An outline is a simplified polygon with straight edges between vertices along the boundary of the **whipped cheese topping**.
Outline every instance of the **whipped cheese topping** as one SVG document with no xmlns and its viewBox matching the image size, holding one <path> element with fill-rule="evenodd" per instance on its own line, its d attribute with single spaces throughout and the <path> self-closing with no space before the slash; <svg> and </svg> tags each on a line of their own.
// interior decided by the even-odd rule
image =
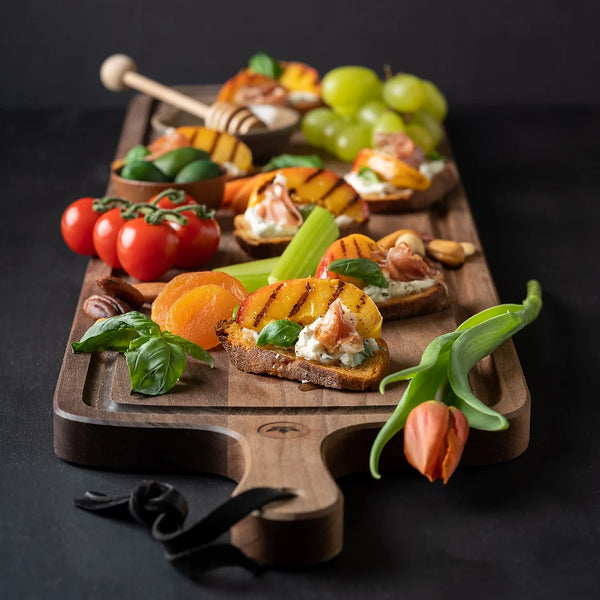
<svg viewBox="0 0 600 600">
<path fill-rule="evenodd" d="M 433 179 L 433 177 L 445 169 L 446 162 L 443 158 L 438 160 L 425 161 L 419 166 L 419 170 L 423 175 L 429 179 Z"/>
<path fill-rule="evenodd" d="M 221 164 L 226 170 L 228 175 L 232 177 L 237 177 L 248 174 L 247 172 L 239 168 L 235 163 L 231 162 L 225 162 Z"/>
<path fill-rule="evenodd" d="M 349 345 L 342 344 L 336 352 L 332 353 L 328 353 L 326 349 L 314 336 L 316 330 L 324 318 L 318 317 L 313 323 L 303 328 L 299 335 L 299 338 L 295 346 L 295 353 L 297 357 L 315 361 L 324 364 L 329 364 L 340 363 L 346 367 L 354 367 L 359 365 L 378 350 L 377 342 L 374 338 L 370 338 L 363 340 L 364 344 L 363 349 L 356 351 Z"/>
<path fill-rule="evenodd" d="M 305 91 L 292 91 L 288 93 L 287 97 L 288 103 L 294 106 L 305 103 L 309 103 L 318 102 L 320 98 L 318 95 L 311 92 Z"/>
<path fill-rule="evenodd" d="M 352 225 L 356 223 L 356 220 L 348 215 L 341 214 L 343 215 L 336 216 L 335 221 L 338 227 L 346 227 Z"/>
<path fill-rule="evenodd" d="M 391 194 L 396 192 L 400 189 L 385 181 L 377 182 L 368 182 L 356 172 L 352 171 L 344 176 L 345 181 L 351 185 L 359 195 L 378 195 L 383 196 L 387 194 Z"/>
<path fill-rule="evenodd" d="M 416 292 L 422 291 L 436 285 L 436 280 L 429 278 L 420 280 L 406 281 L 399 281 L 393 280 L 389 277 L 389 273 L 384 269 L 382 271 L 389 284 L 389 288 L 383 288 L 371 285 L 367 285 L 363 290 L 375 303 L 382 303 L 389 299 L 404 296 Z"/>
</svg>

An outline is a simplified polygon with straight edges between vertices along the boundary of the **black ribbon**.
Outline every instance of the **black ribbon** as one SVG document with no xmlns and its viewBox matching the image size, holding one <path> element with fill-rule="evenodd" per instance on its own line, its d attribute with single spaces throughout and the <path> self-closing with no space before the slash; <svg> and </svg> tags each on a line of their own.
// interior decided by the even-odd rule
<svg viewBox="0 0 600 600">
<path fill-rule="evenodd" d="M 184 529 L 184 523 L 188 513 L 187 502 L 182 494 L 169 484 L 153 481 L 144 481 L 128 495 L 107 495 L 99 492 L 89 491 L 82 497 L 74 500 L 76 506 L 84 510 L 115 518 L 133 520 L 150 528 L 152 537 L 163 545 L 166 558 L 177 568 L 189 576 L 223 566 L 239 566 L 255 573 L 263 571 L 265 567 L 231 544 L 222 543 L 209 545 L 247 515 L 271 502 L 291 499 L 295 494 L 268 487 L 251 489 L 229 499 L 191 527 Z"/>
</svg>

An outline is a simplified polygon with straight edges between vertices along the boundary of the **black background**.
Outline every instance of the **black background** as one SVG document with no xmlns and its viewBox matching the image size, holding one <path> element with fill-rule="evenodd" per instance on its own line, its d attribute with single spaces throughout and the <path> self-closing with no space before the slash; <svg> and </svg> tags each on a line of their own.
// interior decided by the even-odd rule
<svg viewBox="0 0 600 600">
<path fill-rule="evenodd" d="M 597 2 L 452 2 L 236 3 L 111 1 L 11 4 L 1 17 L 2 91 L 0 98 L 2 213 L 0 220 L 1 273 L 0 416 L 0 598 L 188 598 L 197 597 L 306 598 L 596 598 L 600 589 L 600 514 L 598 364 L 599 285 L 598 281 L 600 112 L 598 69 Z M 103 58 L 116 51 L 134 55 L 143 73 L 169 84 L 222 81 L 259 48 L 285 58 L 302 59 L 322 69 L 353 62 L 379 68 L 384 63 L 434 79 L 451 102 L 448 130 L 501 300 L 521 300 L 528 277 L 537 277 L 544 287 L 544 307 L 538 320 L 514 339 L 532 394 L 532 438 L 529 450 L 516 461 L 492 467 L 459 470 L 448 486 L 432 485 L 413 472 L 385 476 L 379 483 L 362 473 L 340 481 L 346 499 L 345 552 L 327 565 L 291 572 L 271 572 L 257 579 L 235 569 L 223 569 L 194 584 L 172 570 L 143 530 L 75 511 L 71 499 L 90 488 L 114 493 L 130 489 L 144 476 L 78 468 L 56 459 L 52 449 L 51 401 L 87 260 L 64 247 L 57 228 L 63 208 L 76 197 L 103 194 L 129 94 L 116 95 L 101 89 L 96 73 Z M 190 500 L 194 519 L 229 496 L 235 484 L 217 477 L 150 473 L 177 485 Z"/>
</svg>

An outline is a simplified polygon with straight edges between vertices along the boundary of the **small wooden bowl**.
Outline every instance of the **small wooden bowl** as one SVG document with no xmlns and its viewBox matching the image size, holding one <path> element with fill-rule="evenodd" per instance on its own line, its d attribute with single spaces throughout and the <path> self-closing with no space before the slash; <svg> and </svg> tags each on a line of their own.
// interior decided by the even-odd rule
<svg viewBox="0 0 600 600">
<path fill-rule="evenodd" d="M 206 205 L 207 208 L 218 209 L 222 204 L 226 179 L 226 171 L 222 169 L 222 174 L 214 178 L 199 181 L 184 183 L 167 182 L 163 183 L 125 179 L 120 176 L 121 168 L 111 171 L 111 182 L 115 195 L 136 203 L 148 202 L 154 196 L 161 193 L 170 188 L 183 191 L 195 199 L 198 203 Z"/>
<path fill-rule="evenodd" d="M 252 105 L 251 110 L 267 125 L 267 129 L 254 131 L 246 134 L 239 134 L 235 136 L 251 148 L 254 164 L 264 164 L 273 156 L 280 154 L 284 151 L 292 135 L 299 126 L 300 118 L 300 112 L 287 107 L 266 105 Z M 152 117 L 151 122 L 154 129 L 161 136 L 170 129 L 190 125 L 204 125 L 203 120 L 173 107 L 163 104 Z"/>
</svg>

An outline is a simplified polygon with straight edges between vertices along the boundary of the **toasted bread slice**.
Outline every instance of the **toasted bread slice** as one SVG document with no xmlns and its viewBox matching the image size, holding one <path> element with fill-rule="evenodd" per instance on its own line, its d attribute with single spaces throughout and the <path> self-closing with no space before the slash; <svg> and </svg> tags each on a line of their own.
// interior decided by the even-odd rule
<svg viewBox="0 0 600 600">
<path fill-rule="evenodd" d="M 264 258 L 269 258 L 281 255 L 287 246 L 292 241 L 293 236 L 270 237 L 268 238 L 255 236 L 248 222 L 243 214 L 234 215 L 234 237 L 242 249 L 250 256 L 257 259 Z M 352 223 L 339 227 L 342 236 L 366 230 L 366 223 Z"/>
<path fill-rule="evenodd" d="M 242 327 L 232 319 L 218 321 L 215 327 L 216 335 L 228 354 L 233 365 L 242 371 L 259 374 L 265 374 L 283 378 L 307 382 L 329 388 L 359 391 L 376 388 L 379 382 L 387 373 L 389 366 L 389 352 L 384 339 L 377 339 L 379 350 L 357 367 L 344 367 L 340 365 L 328 365 L 296 357 L 293 350 L 270 346 L 262 348 L 255 345 L 251 339 L 244 335 Z"/>
<path fill-rule="evenodd" d="M 424 290 L 397 297 L 391 298 L 384 302 L 377 302 L 376 304 L 384 320 L 391 320 L 411 317 L 440 311 L 449 307 L 450 303 L 449 297 L 446 286 L 442 283 L 438 283 L 433 286 Z"/>
<path fill-rule="evenodd" d="M 443 170 L 436 174 L 431 181 L 431 185 L 426 190 L 400 190 L 396 193 L 383 195 L 361 194 L 362 199 L 366 201 L 371 211 L 375 213 L 392 213 L 423 209 L 440 200 L 455 188 L 459 182 L 459 175 L 455 163 L 448 159 Z"/>
</svg>

